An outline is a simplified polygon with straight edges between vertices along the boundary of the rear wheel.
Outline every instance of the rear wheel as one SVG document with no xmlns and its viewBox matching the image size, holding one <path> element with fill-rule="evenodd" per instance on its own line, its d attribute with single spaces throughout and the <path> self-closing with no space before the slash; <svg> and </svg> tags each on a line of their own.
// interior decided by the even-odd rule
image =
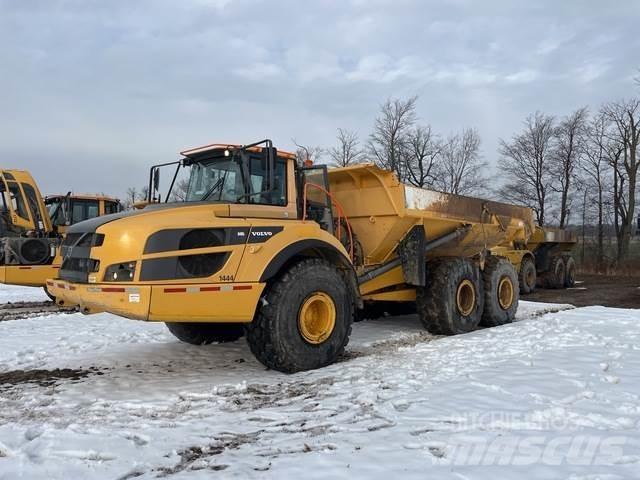
<svg viewBox="0 0 640 480">
<path fill-rule="evenodd" d="M 166 322 L 166 326 L 174 336 L 183 342 L 195 345 L 207 345 L 215 342 L 219 343 L 232 342 L 242 337 L 244 333 L 244 329 L 243 324 L 233 323 L 186 323 Z"/>
<path fill-rule="evenodd" d="M 543 288 L 554 289 L 563 288 L 565 283 L 565 260 L 559 255 L 557 255 L 552 257 L 550 261 L 549 270 L 543 273 L 541 277 L 541 285 Z"/>
<path fill-rule="evenodd" d="M 354 302 L 348 286 L 339 270 L 329 263 L 318 259 L 308 259 L 295 264 L 268 286 L 261 300 L 261 305 L 252 323 L 247 326 L 247 340 L 251 350 L 259 361 L 269 368 L 288 373 L 318 368 L 331 364 L 342 354 L 349 339 L 354 313 Z"/>
<path fill-rule="evenodd" d="M 576 267 L 574 258 L 570 254 L 564 255 L 565 263 L 565 271 L 564 288 L 570 288 L 575 286 L 575 273 Z"/>
<path fill-rule="evenodd" d="M 535 264 L 531 257 L 527 256 L 522 259 L 518 276 L 520 293 L 523 294 L 533 293 L 535 290 L 537 279 L 537 274 Z"/>
<path fill-rule="evenodd" d="M 508 260 L 493 256 L 489 256 L 485 264 L 485 268 L 482 274 L 485 298 L 481 325 L 491 327 L 510 323 L 514 320 L 518 306 L 519 295 L 518 294 L 518 278 L 514 267 Z"/>
<path fill-rule="evenodd" d="M 479 269 L 474 263 L 467 259 L 461 258 L 453 258 L 433 261 L 427 265 L 427 285 L 423 288 L 417 288 L 417 310 L 421 321 L 428 331 L 435 334 L 453 335 L 472 331 L 479 325 L 483 309 L 484 298 Z"/>
</svg>

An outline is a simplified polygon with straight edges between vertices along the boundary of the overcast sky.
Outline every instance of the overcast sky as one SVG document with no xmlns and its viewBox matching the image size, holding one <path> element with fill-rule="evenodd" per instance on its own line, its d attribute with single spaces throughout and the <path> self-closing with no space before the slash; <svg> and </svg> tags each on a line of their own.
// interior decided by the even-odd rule
<svg viewBox="0 0 640 480">
<path fill-rule="evenodd" d="M 247 143 L 269 136 L 280 149 L 292 149 L 292 137 L 303 144 L 332 145 L 338 126 L 355 130 L 365 139 L 381 102 L 390 96 L 403 97 L 418 94 L 418 118 L 443 135 L 467 127 L 479 128 L 484 159 L 494 164 L 498 138 L 508 138 L 519 128 L 524 117 L 537 109 L 560 116 L 586 104 L 595 109 L 604 101 L 639 93 L 632 80 L 640 64 L 640 1 L 489 1 L 353 0 L 349 1 L 113 0 L 0 0 L 0 151 L 2 167 L 30 169 L 45 192 L 100 191 L 122 195 L 128 186 L 145 184 L 149 164 L 176 159 L 181 149 L 216 141 Z"/>
</svg>

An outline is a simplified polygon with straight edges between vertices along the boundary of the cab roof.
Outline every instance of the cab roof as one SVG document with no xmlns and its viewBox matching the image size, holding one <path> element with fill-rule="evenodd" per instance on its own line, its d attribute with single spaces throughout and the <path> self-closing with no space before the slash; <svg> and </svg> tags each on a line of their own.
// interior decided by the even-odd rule
<svg viewBox="0 0 640 480">
<path fill-rule="evenodd" d="M 100 200 L 116 202 L 121 202 L 118 198 L 108 196 L 100 194 L 80 193 L 73 193 L 69 196 L 73 199 L 88 200 Z M 67 194 L 53 194 L 45 196 L 45 201 L 54 199 L 59 198 L 63 198 L 67 196 Z"/>
<path fill-rule="evenodd" d="M 244 145 L 227 143 L 214 143 L 181 151 L 180 154 L 186 157 L 199 157 L 208 152 L 212 152 L 216 150 L 237 149 L 244 147 L 242 146 Z M 277 150 L 279 156 L 291 159 L 295 159 L 296 155 L 293 153 L 281 150 Z M 257 146 L 255 147 L 250 147 L 246 150 L 257 152 L 260 151 L 262 147 Z"/>
</svg>

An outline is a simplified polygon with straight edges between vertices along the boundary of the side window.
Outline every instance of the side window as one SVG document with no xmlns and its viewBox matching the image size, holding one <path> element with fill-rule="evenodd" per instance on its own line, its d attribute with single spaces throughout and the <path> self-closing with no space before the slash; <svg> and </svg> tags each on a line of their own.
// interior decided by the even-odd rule
<svg viewBox="0 0 640 480">
<path fill-rule="evenodd" d="M 98 201 L 78 200 L 74 200 L 72 204 L 72 224 L 73 224 L 92 218 L 99 216 L 99 205 Z"/>
<path fill-rule="evenodd" d="M 26 183 L 22 183 L 22 187 L 25 194 L 27 198 L 27 202 L 31 212 L 32 217 L 34 221 L 39 223 L 38 227 L 43 228 L 44 226 L 42 222 L 42 214 L 38 201 L 38 196 L 32 186 Z"/>
<path fill-rule="evenodd" d="M 17 183 L 13 182 L 9 182 L 8 185 L 10 197 L 10 201 L 14 210 L 17 214 L 19 216 L 24 219 L 29 219 L 26 205 L 23 198 L 22 193 Z"/>
<path fill-rule="evenodd" d="M 87 219 L 89 219 L 94 218 L 99 216 L 99 203 L 98 201 L 95 201 L 91 202 L 87 202 Z"/>
<path fill-rule="evenodd" d="M 117 213 L 118 211 L 118 203 L 115 202 L 105 201 L 104 207 L 105 209 L 105 214 L 110 214 Z"/>
<path fill-rule="evenodd" d="M 251 197 L 248 202 L 252 203 L 265 204 L 283 206 L 287 206 L 286 173 L 286 161 L 277 160 L 274 173 L 275 187 L 273 191 Z M 253 192 L 260 192 L 266 190 L 268 181 L 261 159 L 252 159 L 250 166 L 250 181 Z"/>
<path fill-rule="evenodd" d="M 83 202 L 74 201 L 72 204 L 72 218 L 71 223 L 74 224 L 84 220 L 85 218 L 85 210 Z"/>
</svg>

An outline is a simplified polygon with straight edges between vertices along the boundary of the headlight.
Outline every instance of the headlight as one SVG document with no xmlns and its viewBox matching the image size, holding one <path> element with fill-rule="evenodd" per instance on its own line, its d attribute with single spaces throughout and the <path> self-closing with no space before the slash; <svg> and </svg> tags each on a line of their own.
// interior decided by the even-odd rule
<svg viewBox="0 0 640 480">
<path fill-rule="evenodd" d="M 135 273 L 136 265 L 136 261 L 131 261 L 110 265 L 106 270 L 104 278 L 104 282 L 124 282 L 133 281 Z"/>
</svg>

